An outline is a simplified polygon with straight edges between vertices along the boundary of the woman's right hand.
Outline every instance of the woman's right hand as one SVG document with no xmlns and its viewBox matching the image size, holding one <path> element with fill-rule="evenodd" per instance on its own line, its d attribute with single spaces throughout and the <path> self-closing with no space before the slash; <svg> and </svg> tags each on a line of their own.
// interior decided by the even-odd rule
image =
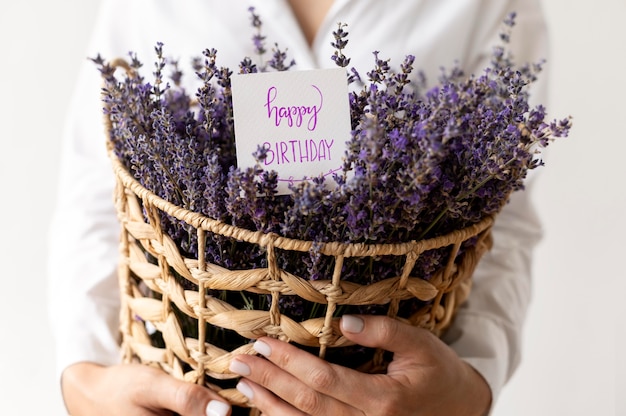
<svg viewBox="0 0 626 416">
<path fill-rule="evenodd" d="M 149 416 L 178 414 L 184 416 L 230 416 L 230 406 L 216 393 L 202 386 L 178 380 L 162 371 L 155 368 L 136 364 L 118 365 L 107 367 L 88 362 L 82 362 L 70 366 L 63 372 L 62 383 L 63 396 L 69 413 L 74 416 L 120 415 Z"/>
</svg>

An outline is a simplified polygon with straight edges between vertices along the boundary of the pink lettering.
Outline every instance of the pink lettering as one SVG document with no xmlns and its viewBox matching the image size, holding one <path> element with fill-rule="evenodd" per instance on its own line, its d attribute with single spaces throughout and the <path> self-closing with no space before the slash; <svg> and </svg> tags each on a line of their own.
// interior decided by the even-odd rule
<svg viewBox="0 0 626 416">
<path fill-rule="evenodd" d="M 268 150 L 264 163 L 265 166 L 297 163 L 300 164 L 311 162 L 317 162 L 325 160 L 331 160 L 331 149 L 334 144 L 334 140 L 318 139 L 294 140 L 285 141 L 278 141 L 274 143 L 264 142 L 263 147 Z"/>
<path fill-rule="evenodd" d="M 319 103 L 314 105 L 278 105 L 274 104 L 278 96 L 278 89 L 274 86 L 270 87 L 267 92 L 266 101 L 264 105 L 267 109 L 267 117 L 274 121 L 275 126 L 279 127 L 284 119 L 289 127 L 302 127 L 306 120 L 306 128 L 310 131 L 314 131 L 317 125 L 318 115 L 322 108 L 323 104 L 323 95 L 320 89 L 316 85 L 311 85 L 319 97 Z"/>
</svg>

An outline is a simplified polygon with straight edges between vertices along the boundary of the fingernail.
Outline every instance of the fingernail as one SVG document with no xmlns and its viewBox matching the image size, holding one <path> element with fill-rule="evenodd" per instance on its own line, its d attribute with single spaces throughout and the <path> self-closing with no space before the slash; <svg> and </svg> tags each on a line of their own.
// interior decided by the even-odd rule
<svg viewBox="0 0 626 416">
<path fill-rule="evenodd" d="M 350 315 L 344 315 L 341 319 L 341 330 L 346 332 L 353 333 L 361 333 L 364 328 L 364 321 L 360 318 L 356 316 Z"/>
<path fill-rule="evenodd" d="M 233 359 L 230 364 L 229 367 L 230 371 L 239 375 L 244 376 L 249 376 L 251 372 L 250 367 L 246 364 L 236 359 Z"/>
<path fill-rule="evenodd" d="M 244 395 L 248 400 L 252 400 L 254 396 L 253 390 L 251 388 L 247 383 L 243 381 L 238 381 L 240 382 L 236 385 L 236 389 Z"/>
<path fill-rule="evenodd" d="M 213 400 L 208 403 L 206 410 L 206 416 L 226 416 L 231 407 L 228 404 L 217 400 Z"/>
<path fill-rule="evenodd" d="M 253 345 L 254 350 L 266 357 L 270 356 L 272 351 L 269 345 L 263 341 L 257 340 Z"/>
</svg>

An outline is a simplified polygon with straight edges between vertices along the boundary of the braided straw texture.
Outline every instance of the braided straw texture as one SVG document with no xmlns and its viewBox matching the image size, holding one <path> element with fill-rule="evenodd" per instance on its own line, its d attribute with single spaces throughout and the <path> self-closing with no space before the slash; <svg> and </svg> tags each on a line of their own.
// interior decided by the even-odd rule
<svg viewBox="0 0 626 416">
<path fill-rule="evenodd" d="M 388 315 L 396 317 L 400 300 L 416 298 L 429 303 L 404 321 L 427 329 L 439 336 L 449 325 L 457 308 L 468 296 L 473 271 L 483 253 L 490 248 L 492 218 L 488 217 L 473 226 L 436 238 L 399 244 L 366 244 L 325 243 L 321 249 L 322 254 L 334 257 L 334 271 L 331 280 L 310 280 L 279 269 L 275 249 L 309 252 L 314 242 L 284 238 L 278 235 L 251 231 L 226 224 L 176 206 L 160 198 L 139 184 L 109 149 L 116 178 L 115 205 L 122 228 L 120 248 L 119 282 L 122 302 L 121 316 L 122 352 L 126 362 L 139 362 L 157 367 L 180 379 L 209 386 L 234 405 L 251 407 L 246 398 L 234 388 L 222 388 L 207 381 L 207 376 L 220 380 L 237 378 L 228 369 L 232 356 L 239 354 L 254 354 L 250 342 L 229 352 L 212 344 L 206 324 L 235 331 L 247 339 L 254 339 L 267 335 L 306 346 L 319 348 L 319 355 L 323 357 L 327 348 L 351 345 L 341 334 L 334 313 L 339 305 L 389 304 Z M 207 232 L 258 245 L 266 252 L 268 267 L 246 270 L 229 270 L 205 261 L 203 253 Z M 403 274 L 369 285 L 361 285 L 341 280 L 341 272 L 344 258 L 355 256 L 366 257 L 383 255 L 404 256 Z M 159 219 L 164 212 L 188 224 L 197 231 L 199 258 L 184 258 L 171 238 L 163 232 Z M 278 302 L 281 295 L 295 295 L 326 307 L 325 317 L 298 322 L 280 314 Z M 271 295 L 270 310 L 239 310 L 228 303 L 207 294 L 209 290 L 245 291 Z M 419 256 L 426 251 L 443 247 L 451 247 L 448 262 L 428 281 L 410 274 Z M 197 323 L 198 339 L 185 338 L 179 317 L 182 312 Z M 145 323 L 150 322 L 162 335 L 166 347 L 160 348 L 152 345 Z M 454 262 L 462 242 L 475 237 L 479 238 L 476 245 L 464 252 L 461 263 Z M 384 370 L 383 351 L 377 351 L 368 371 L 374 372 Z M 180 283 L 180 277 L 198 286 L 197 291 L 185 290 Z M 145 296 L 145 287 L 160 296 Z M 147 260 L 146 252 L 156 259 L 156 264 Z"/>
</svg>

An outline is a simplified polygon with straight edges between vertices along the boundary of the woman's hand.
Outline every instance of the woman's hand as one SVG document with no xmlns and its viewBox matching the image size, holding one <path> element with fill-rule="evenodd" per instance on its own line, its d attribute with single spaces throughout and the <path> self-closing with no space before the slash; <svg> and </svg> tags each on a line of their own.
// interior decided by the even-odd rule
<svg viewBox="0 0 626 416">
<path fill-rule="evenodd" d="M 491 392 L 485 380 L 468 364 L 460 359 L 454 351 L 428 331 L 382 316 L 344 316 L 341 321 L 341 329 L 345 336 L 360 345 L 381 348 L 393 352 L 394 356 L 386 374 L 366 374 L 324 361 L 287 343 L 269 338 L 259 339 L 255 344 L 255 349 L 266 358 L 244 355 L 236 357 L 231 364 L 231 370 L 243 376 L 237 388 L 253 402 L 266 416 L 289 415 L 397 415 L 428 415 L 483 416 L 489 411 L 491 400 Z"/>
<path fill-rule="evenodd" d="M 65 402 L 69 413 L 74 416 L 121 415 L 146 416 L 161 415 L 171 415 L 175 412 L 183 416 L 226 416 L 230 414 L 230 406 L 214 392 L 198 385 L 178 380 L 157 369 L 141 365 L 120 365 L 105 367 L 93 363 L 83 362 L 72 365 L 65 370 L 62 379 L 62 389 Z"/>
</svg>

